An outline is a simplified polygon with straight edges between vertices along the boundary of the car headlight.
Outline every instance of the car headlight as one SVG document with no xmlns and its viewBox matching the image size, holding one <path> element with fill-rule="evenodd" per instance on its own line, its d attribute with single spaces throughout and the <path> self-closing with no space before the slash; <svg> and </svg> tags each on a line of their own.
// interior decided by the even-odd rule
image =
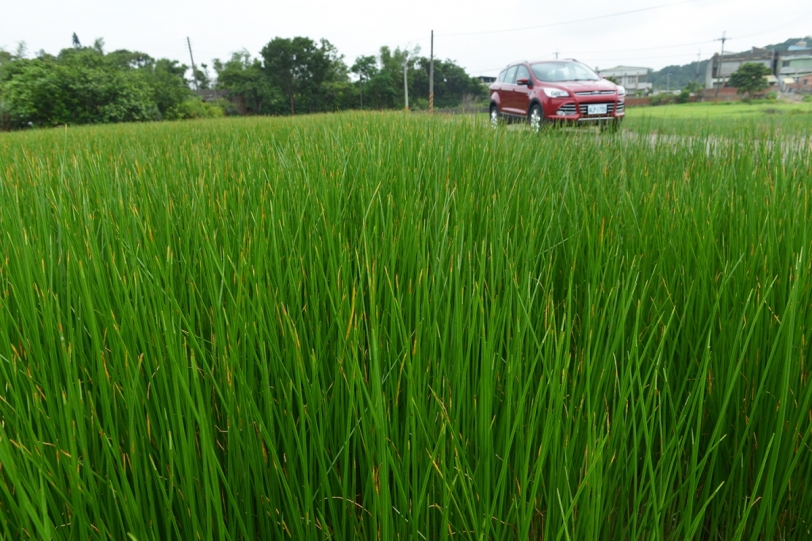
<svg viewBox="0 0 812 541">
<path fill-rule="evenodd" d="M 554 98 L 562 98 L 571 96 L 568 91 L 564 90 L 544 87 L 543 90 L 547 97 Z"/>
<path fill-rule="evenodd" d="M 618 95 L 622 96 L 626 94 L 626 90 L 625 87 L 621 86 L 619 86 L 617 87 Z"/>
</svg>

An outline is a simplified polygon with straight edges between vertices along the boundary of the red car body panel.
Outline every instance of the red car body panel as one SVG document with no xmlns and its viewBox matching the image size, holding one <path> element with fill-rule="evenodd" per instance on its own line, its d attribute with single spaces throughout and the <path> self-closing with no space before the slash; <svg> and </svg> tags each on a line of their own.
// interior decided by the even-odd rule
<svg viewBox="0 0 812 541">
<path fill-rule="evenodd" d="M 625 116 L 625 93 L 619 93 L 621 87 L 605 79 L 601 78 L 586 66 L 573 60 L 559 60 L 557 61 L 527 62 L 514 63 L 500 74 L 500 80 L 491 85 L 491 103 L 496 106 L 500 115 L 516 119 L 523 119 L 527 117 L 533 104 L 537 103 L 541 105 L 544 119 L 549 121 L 570 122 L 620 120 Z M 571 80 L 541 81 L 533 70 L 533 66 L 543 69 L 555 69 L 557 65 L 564 66 L 574 64 L 587 70 L 596 80 Z M 549 97 L 544 89 L 566 92 L 566 97 Z M 590 113 L 590 105 L 598 105 L 597 112 Z M 516 84 L 518 79 L 527 78 L 527 84 Z M 606 105 L 604 113 L 601 105 Z"/>
</svg>

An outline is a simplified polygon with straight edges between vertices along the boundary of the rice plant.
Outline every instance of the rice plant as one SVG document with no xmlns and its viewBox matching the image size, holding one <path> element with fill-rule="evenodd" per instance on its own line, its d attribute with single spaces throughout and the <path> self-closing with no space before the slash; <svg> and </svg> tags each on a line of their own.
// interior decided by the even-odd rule
<svg viewBox="0 0 812 541">
<path fill-rule="evenodd" d="M 812 394 L 809 341 L 812 327 L 812 165 L 810 148 L 778 131 L 657 138 L 487 128 L 479 120 L 374 113 L 352 113 L 287 119 L 244 119 L 53 130 L 0 135 L 0 538 L 58 540 L 476 539 L 613 540 L 807 539 L 812 533 Z"/>
</svg>

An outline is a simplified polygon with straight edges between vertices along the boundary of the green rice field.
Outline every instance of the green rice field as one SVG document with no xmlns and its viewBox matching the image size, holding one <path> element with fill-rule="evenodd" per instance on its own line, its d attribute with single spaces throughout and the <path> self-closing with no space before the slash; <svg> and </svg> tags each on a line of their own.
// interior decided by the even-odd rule
<svg viewBox="0 0 812 541">
<path fill-rule="evenodd" d="M 546 540 L 792 540 L 812 537 L 812 148 L 807 124 L 726 123 L 692 131 L 667 117 L 632 121 L 619 134 L 556 130 L 534 136 L 526 129 L 490 129 L 482 119 L 390 113 L 346 113 L 295 118 L 251 118 L 58 129 L 0 134 L 0 540 Z"/>
</svg>

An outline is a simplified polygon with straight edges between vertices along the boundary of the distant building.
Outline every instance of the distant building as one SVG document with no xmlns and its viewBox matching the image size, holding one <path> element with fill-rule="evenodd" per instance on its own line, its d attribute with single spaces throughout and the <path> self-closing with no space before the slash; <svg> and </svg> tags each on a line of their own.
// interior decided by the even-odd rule
<svg viewBox="0 0 812 541">
<path fill-rule="evenodd" d="M 649 68 L 644 67 L 618 66 L 613 68 L 597 71 L 602 76 L 608 78 L 610 77 L 623 87 L 629 92 L 633 93 L 637 91 L 650 91 L 652 87 L 651 83 L 641 81 L 640 79 L 646 77 L 649 72 Z"/>
<path fill-rule="evenodd" d="M 772 50 L 753 47 L 751 51 L 743 52 L 726 52 L 722 58 L 719 54 L 715 54 L 707 65 L 705 88 L 711 89 L 717 86 L 724 86 L 731 75 L 744 63 L 760 63 L 766 66 L 773 74 L 776 57 L 776 53 Z"/>
<path fill-rule="evenodd" d="M 497 81 L 495 76 L 485 76 L 479 75 L 481 76 L 476 76 L 476 79 L 478 79 L 482 85 L 487 86 Z"/>
<path fill-rule="evenodd" d="M 807 42 L 802 41 L 793 46 L 790 46 L 787 52 L 781 53 L 776 63 L 775 72 L 776 76 L 790 84 L 798 82 L 805 78 L 808 79 L 812 73 L 812 48 L 807 47 Z"/>
<path fill-rule="evenodd" d="M 771 75 L 765 76 L 769 85 L 780 87 L 783 91 L 790 85 L 796 85 L 807 86 L 812 80 L 812 48 L 808 47 L 806 41 L 801 41 L 791 46 L 784 52 L 779 52 L 769 49 L 752 48 L 750 51 L 738 53 L 725 53 L 723 58 L 718 54 L 714 54 L 708 65 L 706 73 L 706 88 L 712 89 L 718 86 L 722 87 L 726 86 L 727 80 L 742 64 L 750 62 L 764 64 L 770 71 Z"/>
</svg>

